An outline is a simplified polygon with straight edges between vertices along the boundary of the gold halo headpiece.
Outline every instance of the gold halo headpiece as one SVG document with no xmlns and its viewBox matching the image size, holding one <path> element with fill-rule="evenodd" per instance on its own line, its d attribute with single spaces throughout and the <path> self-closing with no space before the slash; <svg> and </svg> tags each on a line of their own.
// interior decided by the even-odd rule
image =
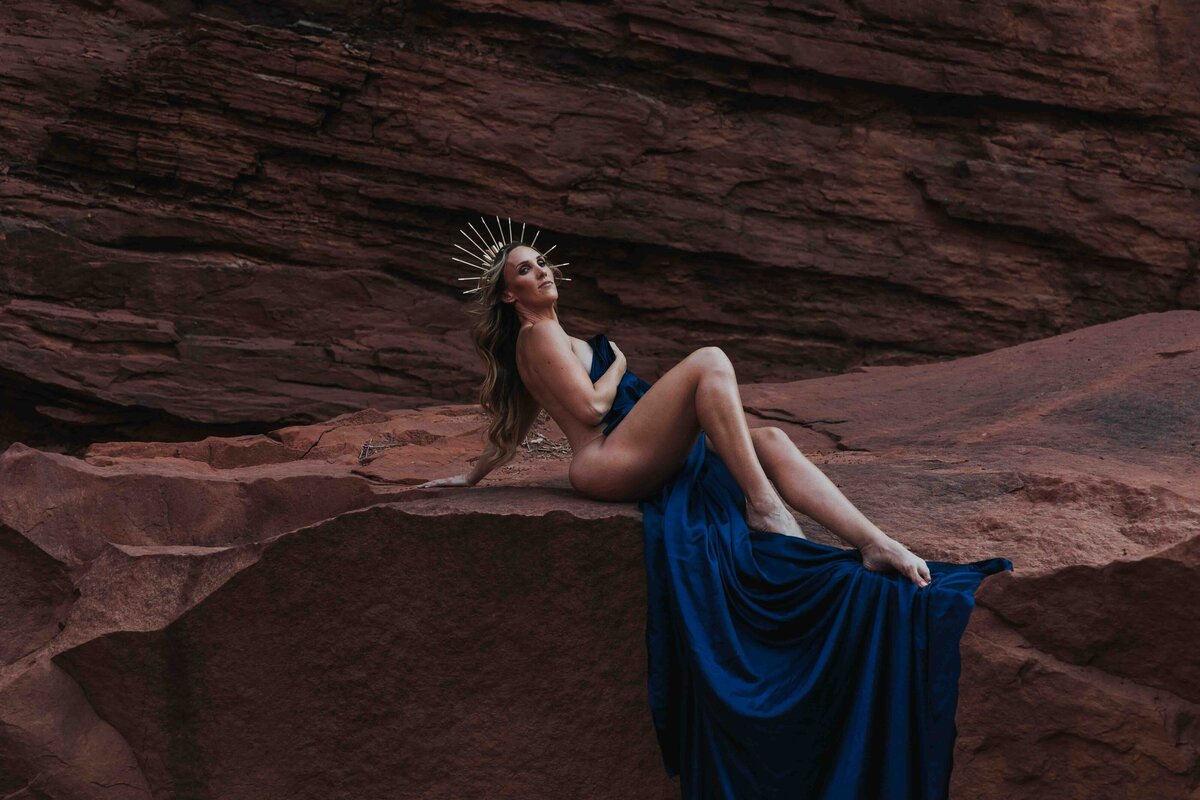
<svg viewBox="0 0 1200 800">
<path fill-rule="evenodd" d="M 520 236 L 514 239 L 511 218 L 507 218 L 508 222 L 508 240 L 503 239 L 504 229 L 500 222 L 499 217 L 495 217 L 499 236 L 493 235 L 485 219 L 481 215 L 481 221 L 488 235 L 488 240 L 478 232 L 469 221 L 468 225 L 478 238 L 478 242 L 460 228 L 460 232 L 480 252 L 474 253 L 458 244 L 454 245 L 476 261 L 469 262 L 453 256 L 452 260 L 465 264 L 481 271 L 479 275 L 459 277 L 458 281 L 473 280 L 479 284 L 474 288 L 462 291 L 466 294 L 477 292 L 486 287 L 485 280 L 492 276 L 494 258 L 506 246 L 514 242 L 524 244 L 525 224 L 522 223 Z M 526 246 L 532 247 L 540 230 Z M 545 256 L 558 245 L 554 245 L 541 254 Z M 567 266 L 569 261 L 561 264 L 550 264 L 551 267 Z M 562 280 L 567 281 L 572 280 L 563 276 Z"/>
</svg>

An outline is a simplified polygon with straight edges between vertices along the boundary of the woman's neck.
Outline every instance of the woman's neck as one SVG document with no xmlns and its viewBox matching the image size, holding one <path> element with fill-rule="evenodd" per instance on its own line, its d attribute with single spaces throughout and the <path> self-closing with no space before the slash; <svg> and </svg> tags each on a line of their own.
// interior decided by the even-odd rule
<svg viewBox="0 0 1200 800">
<path fill-rule="evenodd" d="M 530 309 L 517 304 L 515 309 L 522 325 L 528 325 L 543 321 L 551 320 L 557 323 L 558 319 L 555 305 L 539 309 Z"/>
</svg>

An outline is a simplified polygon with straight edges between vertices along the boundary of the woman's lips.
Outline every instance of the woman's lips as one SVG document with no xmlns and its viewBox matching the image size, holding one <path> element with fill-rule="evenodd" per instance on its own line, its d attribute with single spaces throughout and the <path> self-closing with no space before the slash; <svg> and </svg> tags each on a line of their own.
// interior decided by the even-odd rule
<svg viewBox="0 0 1200 800">
<path fill-rule="evenodd" d="M 539 288 L 541 288 L 548 285 L 553 285 L 553 281 L 546 281 L 539 285 Z"/>
</svg>

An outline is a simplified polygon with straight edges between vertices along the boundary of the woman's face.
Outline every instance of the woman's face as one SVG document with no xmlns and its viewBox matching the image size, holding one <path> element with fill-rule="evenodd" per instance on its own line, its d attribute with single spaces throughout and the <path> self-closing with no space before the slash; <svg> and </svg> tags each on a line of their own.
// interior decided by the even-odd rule
<svg viewBox="0 0 1200 800">
<path fill-rule="evenodd" d="M 549 304 L 558 299 L 558 292 L 553 273 L 546 258 L 535 249 L 525 246 L 519 246 L 510 252 L 504 268 L 505 289 L 501 299 L 505 302 L 519 302 L 525 306 L 537 306 Z"/>
</svg>

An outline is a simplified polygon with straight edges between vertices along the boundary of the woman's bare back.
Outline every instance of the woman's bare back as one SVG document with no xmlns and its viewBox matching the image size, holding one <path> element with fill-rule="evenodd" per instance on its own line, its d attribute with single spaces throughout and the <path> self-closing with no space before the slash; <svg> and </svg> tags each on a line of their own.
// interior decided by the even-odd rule
<svg viewBox="0 0 1200 800">
<path fill-rule="evenodd" d="M 553 363 L 544 358 L 546 352 L 530 352 L 527 333 L 534 325 L 524 325 L 518 333 L 516 345 L 517 367 L 523 383 L 540 407 L 545 409 L 567 437 L 574 453 L 601 434 L 602 426 L 584 417 L 580 412 L 581 407 L 578 396 L 581 389 L 592 386 L 590 375 L 594 354 L 591 347 L 586 341 L 567 335 L 558 323 L 551 321 L 542 321 L 535 324 L 542 326 L 552 326 L 557 329 L 555 338 L 560 342 L 565 335 L 578 366 L 577 370 L 572 363 L 569 369 L 560 361 Z M 549 364 L 550 369 L 534 369 L 530 358 L 542 360 L 538 366 Z"/>
</svg>

